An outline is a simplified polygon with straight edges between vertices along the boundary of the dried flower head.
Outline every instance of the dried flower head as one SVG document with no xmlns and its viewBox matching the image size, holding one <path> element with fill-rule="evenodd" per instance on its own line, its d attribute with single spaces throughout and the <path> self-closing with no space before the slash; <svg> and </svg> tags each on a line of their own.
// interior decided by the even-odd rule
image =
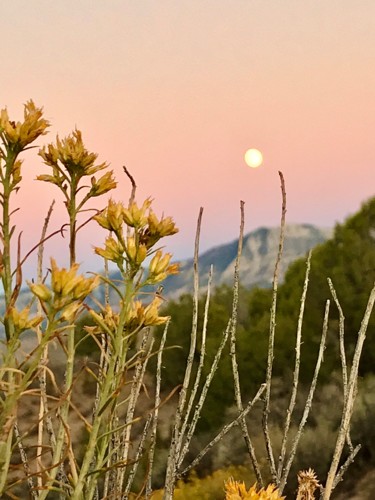
<svg viewBox="0 0 375 500">
<path fill-rule="evenodd" d="M 297 476 L 298 478 L 298 483 L 297 500 L 315 500 L 315 493 L 316 489 L 320 487 L 316 474 L 311 468 L 306 471 L 300 471 Z"/>
</svg>

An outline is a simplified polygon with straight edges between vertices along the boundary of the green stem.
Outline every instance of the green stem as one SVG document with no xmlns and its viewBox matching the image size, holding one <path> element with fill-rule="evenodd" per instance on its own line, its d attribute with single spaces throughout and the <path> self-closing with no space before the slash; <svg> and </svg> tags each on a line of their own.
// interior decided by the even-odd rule
<svg viewBox="0 0 375 500">
<path fill-rule="evenodd" d="M 71 395 L 71 388 L 73 383 L 74 371 L 75 347 L 75 326 L 73 325 L 67 330 L 67 354 L 64 387 L 65 397 L 60 410 L 60 422 L 57 433 L 56 444 L 53 455 L 53 464 L 60 463 L 63 451 L 65 441 L 66 427 L 68 423 Z M 76 259 L 76 218 L 77 214 L 76 207 L 77 179 L 73 177 L 70 184 L 70 197 L 67 201 L 67 206 L 69 217 L 69 238 L 70 266 L 74 266 Z M 51 470 L 49 483 L 52 484 L 56 477 L 59 467 L 57 466 Z M 40 500 L 47 497 L 48 489 L 40 493 Z"/>
<path fill-rule="evenodd" d="M 10 197 L 12 192 L 11 173 L 18 155 L 12 151 L 8 151 L 8 153 L 5 164 L 5 174 L 2 178 L 3 190 L 2 208 L 3 208 L 2 228 L 3 250 L 2 262 L 3 268 L 1 275 L 4 290 L 5 306 L 6 312 L 10 304 L 13 291 L 12 286 L 11 255 L 11 243 L 12 231 L 10 221 Z M 7 341 L 9 341 L 12 337 L 14 333 L 14 329 L 12 324 L 8 319 L 5 313 L 4 323 Z"/>
<path fill-rule="evenodd" d="M 10 354 L 9 344 L 14 338 L 14 325 L 9 319 L 7 313 L 12 297 L 11 245 L 11 240 L 12 232 L 10 222 L 10 197 L 12 192 L 11 175 L 12 170 L 18 154 L 8 149 L 5 161 L 5 171 L 1 176 L 1 182 L 3 186 L 2 201 L 3 216 L 1 226 L 3 243 L 1 280 L 3 285 L 5 305 L 4 324 L 7 343 L 7 354 Z M 6 428 L 8 433 L 5 440 L 3 440 L 4 431 L 0 440 L 0 495 L 3 491 L 6 483 L 12 453 L 13 425 L 10 421 L 16 409 L 17 399 L 13 397 L 9 398 L 7 394 L 4 401 L 1 397 L 1 419 L 0 429 L 5 430 Z M 15 356 L 7 356 L 7 364 L 3 365 L 11 369 L 6 373 L 7 379 L 8 389 L 7 393 L 12 395 L 15 383 L 15 373 L 12 369 L 16 367 L 15 360 Z M 11 346 L 15 346 L 14 341 Z"/>
<path fill-rule="evenodd" d="M 92 499 L 96 488 L 95 474 L 87 476 L 94 462 L 95 469 L 100 471 L 105 464 L 103 462 L 110 437 L 110 433 L 102 438 L 102 442 L 98 444 L 98 436 L 105 413 L 100 411 L 119 386 L 119 380 L 125 368 L 127 347 L 124 343 L 123 334 L 129 306 L 134 295 L 134 286 L 132 280 L 127 280 L 126 288 L 120 313 L 118 326 L 113 344 L 113 351 L 111 354 L 107 373 L 105 374 L 103 387 L 100 393 L 100 397 L 98 407 L 98 411 L 94 417 L 93 424 L 85 454 L 82 464 L 78 481 L 76 487 L 72 496 L 72 500 Z M 98 446 L 101 451 L 95 455 Z"/>
</svg>

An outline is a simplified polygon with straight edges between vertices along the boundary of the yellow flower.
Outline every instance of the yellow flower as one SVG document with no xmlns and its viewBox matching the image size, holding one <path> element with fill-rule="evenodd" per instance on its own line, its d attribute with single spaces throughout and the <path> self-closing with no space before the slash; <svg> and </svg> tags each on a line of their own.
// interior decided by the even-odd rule
<svg viewBox="0 0 375 500">
<path fill-rule="evenodd" d="M 155 326 L 163 324 L 167 322 L 169 318 L 168 316 L 159 316 L 159 308 L 162 301 L 161 297 L 155 297 L 152 302 L 148 306 L 144 306 L 141 301 L 134 301 L 131 306 L 128 312 L 125 327 L 127 332 L 131 332 L 139 328 L 150 326 Z"/>
<path fill-rule="evenodd" d="M 169 318 L 168 316 L 159 316 L 159 307 L 163 300 L 159 297 L 155 297 L 151 303 L 144 309 L 144 326 L 155 326 L 163 324 L 167 322 Z"/>
<path fill-rule="evenodd" d="M 140 228 L 144 227 L 147 223 L 147 219 L 146 212 L 149 208 L 152 202 L 151 198 L 147 198 L 143 203 L 142 207 L 140 209 L 135 201 L 132 203 L 129 208 L 124 208 L 123 213 L 124 221 L 128 226 L 136 228 Z"/>
<path fill-rule="evenodd" d="M 30 283 L 28 281 L 28 285 L 34 295 L 40 299 L 41 301 L 48 302 L 51 300 L 52 296 L 51 292 L 46 285 L 42 284 L 38 284 Z"/>
<path fill-rule="evenodd" d="M 51 283 L 52 289 L 55 295 L 55 307 L 61 307 L 62 304 L 66 305 L 70 302 L 77 301 L 83 301 L 98 285 L 100 280 L 99 276 L 88 278 L 76 274 L 78 269 L 79 265 L 75 264 L 68 270 L 64 268 L 59 269 L 56 264 L 55 260 L 51 257 Z M 60 297 L 65 300 L 62 302 L 60 301 Z"/>
<path fill-rule="evenodd" d="M 175 234 L 178 232 L 178 228 L 176 227 L 174 222 L 171 217 L 163 217 L 159 220 L 155 214 L 152 210 L 150 210 L 147 221 L 148 224 L 143 233 L 142 237 L 142 241 L 149 249 L 158 241 L 163 237 Z"/>
<path fill-rule="evenodd" d="M 25 307 L 22 311 L 18 311 L 16 308 L 12 307 L 8 313 L 8 317 L 12 322 L 16 330 L 20 332 L 30 329 L 34 328 L 42 322 L 43 317 L 39 316 L 35 316 L 34 318 L 29 319 L 30 307 Z"/>
<path fill-rule="evenodd" d="M 70 323 L 73 323 L 75 318 L 76 318 L 77 313 L 81 306 L 81 302 L 74 302 L 65 307 L 61 316 L 61 321 L 66 321 Z"/>
<path fill-rule="evenodd" d="M 105 247 L 104 249 L 97 247 L 94 248 L 95 253 L 110 261 L 117 263 L 121 263 L 124 258 L 124 250 L 121 244 L 112 237 L 107 237 L 105 241 Z"/>
<path fill-rule="evenodd" d="M 149 275 L 147 279 L 147 283 L 154 284 L 164 280 L 168 275 L 173 274 L 178 274 L 179 270 L 179 266 L 177 263 L 173 264 L 170 264 L 170 260 L 173 254 L 167 253 L 163 255 L 161 250 L 158 250 L 155 254 L 150 263 L 149 270 Z"/>
<path fill-rule="evenodd" d="M 12 185 L 13 187 L 20 183 L 22 179 L 21 172 L 21 170 L 22 160 L 18 160 L 14 162 L 12 169 Z"/>
<path fill-rule="evenodd" d="M 247 490 L 244 482 L 235 481 L 232 478 L 225 482 L 225 489 L 226 495 L 225 500 L 239 500 L 243 499 L 250 500 L 282 500 L 286 498 L 280 496 L 278 490 L 275 485 L 270 485 L 266 488 L 262 488 L 258 491 L 256 484 L 251 487 Z"/>
<path fill-rule="evenodd" d="M 114 188 L 118 185 L 113 176 L 113 171 L 109 171 L 97 180 L 94 175 L 91 179 L 91 188 L 89 194 L 90 197 L 99 196 L 106 193 Z"/>
<path fill-rule="evenodd" d="M 32 100 L 29 100 L 24 106 L 24 122 L 14 122 L 9 120 L 7 109 L 2 109 L 0 113 L 0 135 L 6 146 L 12 148 L 14 152 L 18 154 L 20 152 L 41 135 L 46 135 L 46 129 L 50 126 L 49 122 L 42 117 L 43 113 L 42 108 L 37 108 Z"/>
<path fill-rule="evenodd" d="M 136 267 L 140 266 L 147 256 L 147 247 L 142 244 L 136 244 L 135 238 L 131 236 L 127 238 L 127 242 L 125 250 L 128 258 L 131 264 L 135 265 Z"/>
<path fill-rule="evenodd" d="M 39 151 L 39 154 L 43 159 L 46 165 L 60 169 L 59 162 L 63 165 L 71 178 L 80 178 L 84 176 L 92 175 L 98 171 L 103 169 L 108 166 L 105 162 L 97 165 L 94 165 L 98 155 L 94 153 L 90 153 L 84 146 L 81 132 L 76 129 L 72 134 L 61 140 L 57 136 L 56 141 L 56 145 L 50 144 Z M 46 180 L 42 178 L 41 180 Z"/>
<path fill-rule="evenodd" d="M 117 203 L 111 199 L 110 199 L 107 206 L 100 214 L 95 216 L 94 218 L 102 228 L 118 233 L 122 231 L 123 217 L 124 205 L 120 202 Z"/>
<path fill-rule="evenodd" d="M 95 334 L 112 332 L 116 332 L 119 322 L 119 314 L 114 312 L 112 308 L 108 304 L 105 308 L 103 313 L 99 314 L 90 308 L 89 313 L 91 315 L 95 322 L 97 326 L 93 328 L 88 326 L 87 329 L 91 328 L 91 332 Z"/>
<path fill-rule="evenodd" d="M 152 234 L 157 234 L 161 237 L 172 235 L 178 232 L 178 228 L 176 227 L 172 217 L 165 217 L 167 218 L 162 217 L 159 222 L 157 217 L 151 209 L 148 219 L 149 229 Z"/>
<path fill-rule="evenodd" d="M 141 301 L 134 301 L 131 306 L 128 312 L 125 325 L 126 331 L 131 332 L 143 326 L 144 322 L 144 307 Z"/>
</svg>

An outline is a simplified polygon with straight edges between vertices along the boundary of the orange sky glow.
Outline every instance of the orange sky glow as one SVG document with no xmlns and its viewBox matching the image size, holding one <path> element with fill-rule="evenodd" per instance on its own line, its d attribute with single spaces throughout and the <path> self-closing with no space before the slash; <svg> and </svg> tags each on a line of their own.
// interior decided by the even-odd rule
<svg viewBox="0 0 375 500">
<path fill-rule="evenodd" d="M 375 185 L 375 3 L 371 0 L 306 0 L 302 2 L 266 0 L 154 0 L 97 2 L 90 0 L 55 2 L 48 0 L 14 1 L 2 3 L 0 21 L 3 44 L 1 63 L 0 108 L 7 106 L 11 118 L 20 118 L 23 103 L 30 98 L 45 109 L 45 115 L 52 123 L 51 132 L 37 142 L 40 146 L 67 134 L 77 126 L 81 130 L 88 149 L 99 153 L 99 159 L 110 163 L 120 184 L 112 197 L 127 202 L 131 186 L 121 170 L 125 164 L 136 179 L 139 202 L 148 196 L 154 197 L 156 211 L 174 216 L 181 233 L 164 242 L 177 259 L 192 256 L 196 220 L 200 206 L 204 207 L 201 250 L 232 240 L 238 236 L 240 199 L 245 201 L 247 231 L 263 226 L 277 226 L 280 219 L 280 188 L 277 170 L 284 172 L 287 189 L 287 221 L 330 226 L 357 210 L 363 201 L 374 195 Z M 48 171 L 36 154 L 36 149 L 25 154 L 23 171 L 24 183 L 14 202 L 20 209 L 16 216 L 17 227 L 22 230 L 24 254 L 37 240 L 51 199 L 56 197 L 56 208 L 51 223 L 51 231 L 66 221 L 62 198 L 54 186 L 34 180 L 37 175 Z M 92 253 L 92 244 L 100 245 L 105 236 L 94 222 L 83 231 L 79 239 L 78 259 L 85 269 L 99 270 L 102 262 Z M 55 254 L 59 262 L 66 264 L 68 242 L 58 237 L 46 247 L 46 254 Z M 244 152 L 253 147 L 263 152 L 264 164 L 256 170 L 246 167 Z M 26 277 L 33 276 L 30 262 L 26 267 Z"/>
</svg>

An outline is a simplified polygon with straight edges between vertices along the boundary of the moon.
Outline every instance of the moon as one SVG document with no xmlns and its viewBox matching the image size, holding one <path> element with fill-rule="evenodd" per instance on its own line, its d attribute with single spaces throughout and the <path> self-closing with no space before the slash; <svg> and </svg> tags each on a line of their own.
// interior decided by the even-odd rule
<svg viewBox="0 0 375 500">
<path fill-rule="evenodd" d="M 252 148 L 247 150 L 244 156 L 245 162 L 249 167 L 253 168 L 257 168 L 262 165 L 263 161 L 263 156 L 261 152 L 257 149 Z"/>
</svg>

